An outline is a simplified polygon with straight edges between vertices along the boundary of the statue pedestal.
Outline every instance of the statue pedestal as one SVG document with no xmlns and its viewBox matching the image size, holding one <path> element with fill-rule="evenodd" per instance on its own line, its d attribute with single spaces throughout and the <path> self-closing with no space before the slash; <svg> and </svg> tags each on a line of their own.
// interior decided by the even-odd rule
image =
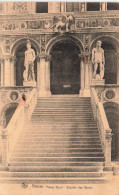
<svg viewBox="0 0 119 195">
<path fill-rule="evenodd" d="M 105 83 L 105 79 L 92 79 L 91 84 L 94 85 L 104 85 Z"/>
<path fill-rule="evenodd" d="M 23 81 L 23 86 L 36 86 L 36 81 Z"/>
</svg>

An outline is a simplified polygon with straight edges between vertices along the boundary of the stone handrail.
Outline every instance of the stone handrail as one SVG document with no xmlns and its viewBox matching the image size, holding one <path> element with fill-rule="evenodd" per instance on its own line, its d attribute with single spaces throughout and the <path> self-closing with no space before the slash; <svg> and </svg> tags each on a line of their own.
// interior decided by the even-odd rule
<svg viewBox="0 0 119 195">
<path fill-rule="evenodd" d="M 109 126 L 105 111 L 103 106 L 101 102 L 100 103 L 96 92 L 96 91 L 94 87 L 91 87 L 91 102 L 93 110 L 94 118 L 97 122 L 97 124 L 100 134 L 102 144 L 105 160 L 105 168 L 107 168 L 111 167 L 111 140 L 112 136 L 110 127 Z"/>
<path fill-rule="evenodd" d="M 27 102 L 23 102 L 23 100 L 19 103 L 17 108 L 14 113 L 10 121 L 5 129 L 3 129 L 2 134 L 2 163 L 4 166 L 8 165 L 9 161 L 10 158 L 13 152 L 15 146 L 17 142 L 22 129 L 28 122 L 29 121 L 35 106 L 37 102 L 37 92 L 36 88 L 34 88 L 29 95 L 27 100 L 25 101 Z"/>
</svg>

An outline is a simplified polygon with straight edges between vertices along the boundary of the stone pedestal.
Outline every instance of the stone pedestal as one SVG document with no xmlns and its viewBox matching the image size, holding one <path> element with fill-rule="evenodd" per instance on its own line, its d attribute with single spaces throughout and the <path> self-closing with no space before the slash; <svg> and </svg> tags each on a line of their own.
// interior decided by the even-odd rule
<svg viewBox="0 0 119 195">
<path fill-rule="evenodd" d="M 23 81 L 23 86 L 36 86 L 36 81 Z"/>
<path fill-rule="evenodd" d="M 105 83 L 105 79 L 92 79 L 92 80 L 91 84 L 94 85 L 104 85 Z"/>
</svg>

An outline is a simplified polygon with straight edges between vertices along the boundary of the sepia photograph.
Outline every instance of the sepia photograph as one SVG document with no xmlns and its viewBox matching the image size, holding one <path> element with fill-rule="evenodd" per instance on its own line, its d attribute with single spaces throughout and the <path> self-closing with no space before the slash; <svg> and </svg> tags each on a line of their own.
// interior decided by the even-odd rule
<svg viewBox="0 0 119 195">
<path fill-rule="evenodd" d="M 119 195 L 119 1 L 75 1 L 0 1 L 0 195 L 48 195 Z"/>
</svg>

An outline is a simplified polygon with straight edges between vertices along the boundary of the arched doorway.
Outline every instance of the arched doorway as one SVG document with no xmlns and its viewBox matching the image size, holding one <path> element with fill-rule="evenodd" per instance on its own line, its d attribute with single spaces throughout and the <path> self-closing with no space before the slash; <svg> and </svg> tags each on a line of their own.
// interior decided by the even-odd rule
<svg viewBox="0 0 119 195">
<path fill-rule="evenodd" d="M 16 58 L 16 86 L 23 86 L 23 73 L 25 69 L 24 65 L 25 51 L 27 50 L 26 46 L 26 42 L 22 43 L 17 49 L 15 54 Z M 37 82 L 37 62 L 35 59 L 34 64 L 34 66 L 35 78 Z M 33 49 L 34 49 L 35 53 L 37 53 L 37 52 L 34 46 L 30 47 Z"/>
<path fill-rule="evenodd" d="M 50 69 L 50 73 L 51 89 L 51 93 L 54 94 L 78 94 L 80 89 L 80 61 L 78 55 L 80 53 L 80 49 L 79 48 L 76 44 L 72 42 L 67 40 L 66 41 L 62 40 L 64 41 L 60 41 L 54 44 L 50 52 L 51 57 L 52 56 L 51 60 Z"/>
<path fill-rule="evenodd" d="M 119 117 L 119 105 L 115 103 L 111 102 L 106 102 L 108 103 L 104 103 L 104 107 L 108 121 L 109 125 L 112 130 L 112 137 L 111 152 L 111 157 L 112 161 L 119 161 L 119 119 L 118 121 Z"/>
<path fill-rule="evenodd" d="M 2 127 L 5 128 L 6 128 L 14 113 L 18 105 L 18 103 L 12 103 L 8 104 L 5 106 L 1 112 L 0 116 L 2 123 Z"/>
</svg>

